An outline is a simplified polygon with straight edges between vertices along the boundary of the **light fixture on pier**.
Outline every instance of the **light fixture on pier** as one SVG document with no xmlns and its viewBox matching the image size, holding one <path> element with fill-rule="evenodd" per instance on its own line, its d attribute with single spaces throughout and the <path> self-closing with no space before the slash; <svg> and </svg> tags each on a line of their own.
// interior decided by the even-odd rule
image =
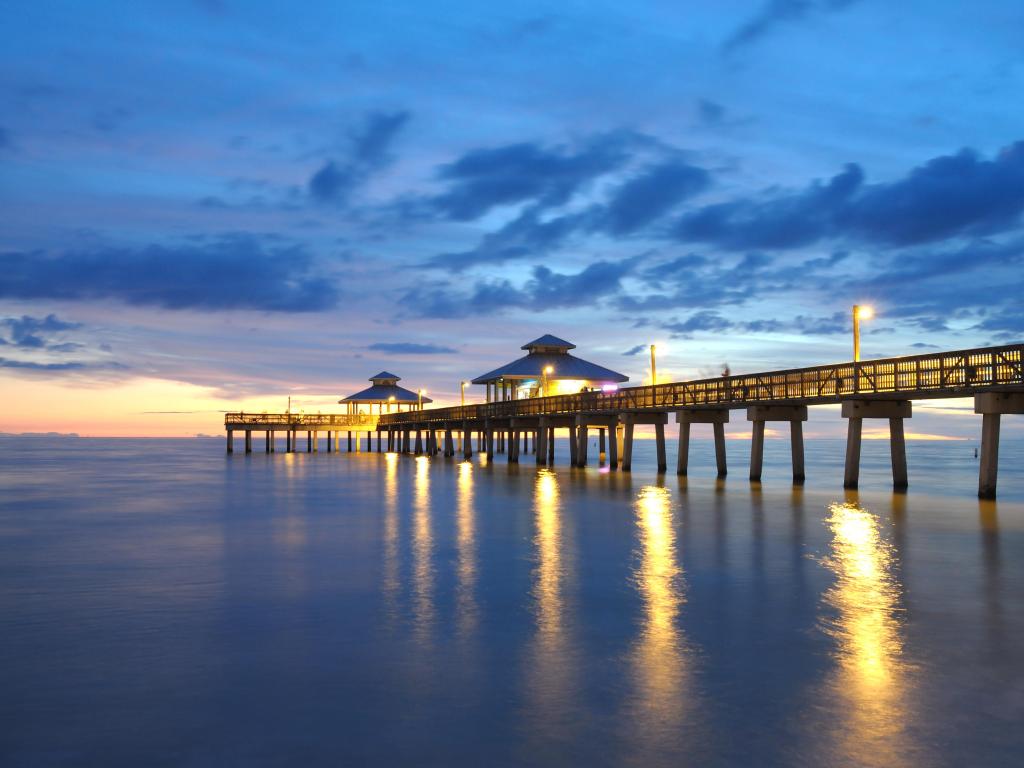
<svg viewBox="0 0 1024 768">
<path fill-rule="evenodd" d="M 853 330 L 853 344 L 854 362 L 859 362 L 860 358 L 860 319 L 868 320 L 874 317 L 874 310 L 871 306 L 854 304 L 852 308 Z"/>
<path fill-rule="evenodd" d="M 396 396 L 392 395 L 388 397 L 389 409 L 389 413 L 391 412 L 391 408 L 392 406 L 396 401 Z"/>
<path fill-rule="evenodd" d="M 548 365 L 542 369 L 542 388 L 541 395 L 545 397 L 548 395 L 548 376 L 554 372 L 554 366 Z"/>
<path fill-rule="evenodd" d="M 461 404 L 464 408 L 465 404 L 465 389 L 469 382 L 464 380 L 460 382 L 461 394 Z"/>
<path fill-rule="evenodd" d="M 656 354 L 657 344 L 653 343 L 650 346 L 651 372 L 651 385 L 657 385 L 656 360 Z"/>
</svg>

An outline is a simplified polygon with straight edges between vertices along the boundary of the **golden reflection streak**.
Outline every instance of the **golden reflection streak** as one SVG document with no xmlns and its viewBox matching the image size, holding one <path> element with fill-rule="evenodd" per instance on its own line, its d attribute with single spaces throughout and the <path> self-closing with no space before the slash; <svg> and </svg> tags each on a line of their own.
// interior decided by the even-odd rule
<svg viewBox="0 0 1024 768">
<path fill-rule="evenodd" d="M 457 528 L 458 585 L 457 600 L 457 621 L 459 634 L 464 637 L 470 634 L 476 626 L 477 616 L 477 608 L 474 595 L 476 571 L 475 534 L 475 512 L 473 504 L 473 463 L 466 461 L 459 464 L 458 477 Z"/>
<path fill-rule="evenodd" d="M 529 685 L 534 705 L 531 709 L 535 734 L 542 735 L 547 745 L 565 742 L 570 736 L 575 720 L 570 710 L 570 699 L 573 695 L 572 646 L 564 625 L 566 609 L 564 594 L 566 571 L 563 559 L 564 546 L 559 489 L 556 473 L 548 469 L 538 470 L 535 486 L 534 513 L 535 533 L 533 541 L 536 562 L 533 591 L 537 631 L 533 642 L 532 659 L 529 665 Z"/>
<path fill-rule="evenodd" d="M 414 633 L 418 641 L 423 644 L 429 641 L 434 622 L 434 592 L 432 559 L 433 541 L 430 501 L 430 459 L 425 456 L 418 456 L 416 460 L 413 525 L 413 594 L 414 600 L 413 611 Z"/>
<path fill-rule="evenodd" d="M 664 487 L 647 486 L 641 489 L 635 504 L 635 516 L 638 533 L 638 565 L 634 572 L 634 580 L 643 602 L 644 622 L 631 654 L 637 697 L 633 713 L 635 723 L 631 731 L 638 735 L 641 762 L 646 763 L 653 753 L 671 751 L 681 737 L 680 728 L 683 719 L 688 667 L 676 622 L 685 599 L 682 583 L 682 570 L 678 564 L 670 492 Z"/>
<path fill-rule="evenodd" d="M 399 537 L 397 475 L 398 462 L 399 458 L 398 453 L 385 453 L 384 512 L 384 557 L 382 587 L 386 609 L 390 618 L 394 619 L 397 615 L 398 609 L 397 601 L 400 587 L 398 541 Z"/>
<path fill-rule="evenodd" d="M 877 517 L 852 503 L 833 503 L 826 521 L 832 534 L 831 553 L 822 563 L 835 574 L 835 583 L 824 595 L 825 601 L 836 613 L 824 622 L 825 631 L 836 641 L 836 668 L 829 695 L 843 706 L 839 714 L 840 747 L 855 764 L 893 766 L 907 763 L 909 747 L 904 738 L 908 717 L 908 668 L 902 657 L 903 645 L 898 618 L 900 587 L 894 574 L 892 546 L 881 537 Z"/>
</svg>

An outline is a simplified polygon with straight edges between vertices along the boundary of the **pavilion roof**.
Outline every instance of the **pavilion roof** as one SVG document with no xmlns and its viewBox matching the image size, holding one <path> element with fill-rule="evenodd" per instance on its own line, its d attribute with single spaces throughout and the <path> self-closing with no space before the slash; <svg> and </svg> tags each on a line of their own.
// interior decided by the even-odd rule
<svg viewBox="0 0 1024 768">
<path fill-rule="evenodd" d="M 501 379 L 520 379 L 541 378 L 544 368 L 550 365 L 554 372 L 548 375 L 548 380 L 584 380 L 615 383 L 628 381 L 628 376 L 579 358 L 565 352 L 533 352 L 471 380 L 473 384 L 482 384 L 494 382 Z"/>
<path fill-rule="evenodd" d="M 373 386 L 343 398 L 339 403 L 367 404 L 388 403 L 393 396 L 394 402 L 403 403 L 412 403 L 419 402 L 419 394 L 395 384 L 374 384 Z M 424 396 L 421 402 L 426 403 L 433 402 L 431 398 Z"/>
</svg>

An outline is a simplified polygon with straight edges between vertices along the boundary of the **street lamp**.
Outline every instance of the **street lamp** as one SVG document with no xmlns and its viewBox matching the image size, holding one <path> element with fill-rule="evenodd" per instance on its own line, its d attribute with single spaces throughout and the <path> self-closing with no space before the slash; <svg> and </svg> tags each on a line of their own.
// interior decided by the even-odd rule
<svg viewBox="0 0 1024 768">
<path fill-rule="evenodd" d="M 465 404 L 465 388 L 469 382 L 465 381 L 460 381 L 461 393 L 461 404 L 464 408 Z"/>
<path fill-rule="evenodd" d="M 852 308 L 853 330 L 853 346 L 854 362 L 859 362 L 860 358 L 860 319 L 868 320 L 874 316 L 874 311 L 871 306 L 854 304 Z"/>
<path fill-rule="evenodd" d="M 542 396 L 545 397 L 548 395 L 548 376 L 554 372 L 554 367 L 550 365 L 543 367 L 542 374 Z"/>
<path fill-rule="evenodd" d="M 652 385 L 657 385 L 656 362 L 656 344 L 651 343 L 650 347 L 651 369 L 651 380 Z"/>
<path fill-rule="evenodd" d="M 423 411 L 423 396 L 427 393 L 423 388 L 418 391 L 418 410 Z"/>
</svg>

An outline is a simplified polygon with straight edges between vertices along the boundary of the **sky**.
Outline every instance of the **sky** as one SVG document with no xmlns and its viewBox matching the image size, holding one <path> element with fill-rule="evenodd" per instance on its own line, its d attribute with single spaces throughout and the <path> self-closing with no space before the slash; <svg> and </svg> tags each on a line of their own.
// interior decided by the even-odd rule
<svg viewBox="0 0 1024 768">
<path fill-rule="evenodd" d="M 225 409 L 282 411 L 289 396 L 303 410 L 329 412 L 379 370 L 392 371 L 442 404 L 457 400 L 459 383 L 521 355 L 520 345 L 547 332 L 571 340 L 580 356 L 627 374 L 633 384 L 649 380 L 647 344 L 659 343 L 658 380 L 775 369 L 848 360 L 851 355 L 850 305 L 871 304 L 878 315 L 864 327 L 863 356 L 871 358 L 1008 343 L 1024 338 L 1024 243 L 1023 6 L 1019 1 L 742 0 L 629 3 L 240 2 L 63 2 L 7 3 L 0 40 L 0 432 L 53 431 L 100 435 L 219 434 Z M 975 434 L 975 420 L 962 405 L 923 426 L 922 434 Z"/>
</svg>

